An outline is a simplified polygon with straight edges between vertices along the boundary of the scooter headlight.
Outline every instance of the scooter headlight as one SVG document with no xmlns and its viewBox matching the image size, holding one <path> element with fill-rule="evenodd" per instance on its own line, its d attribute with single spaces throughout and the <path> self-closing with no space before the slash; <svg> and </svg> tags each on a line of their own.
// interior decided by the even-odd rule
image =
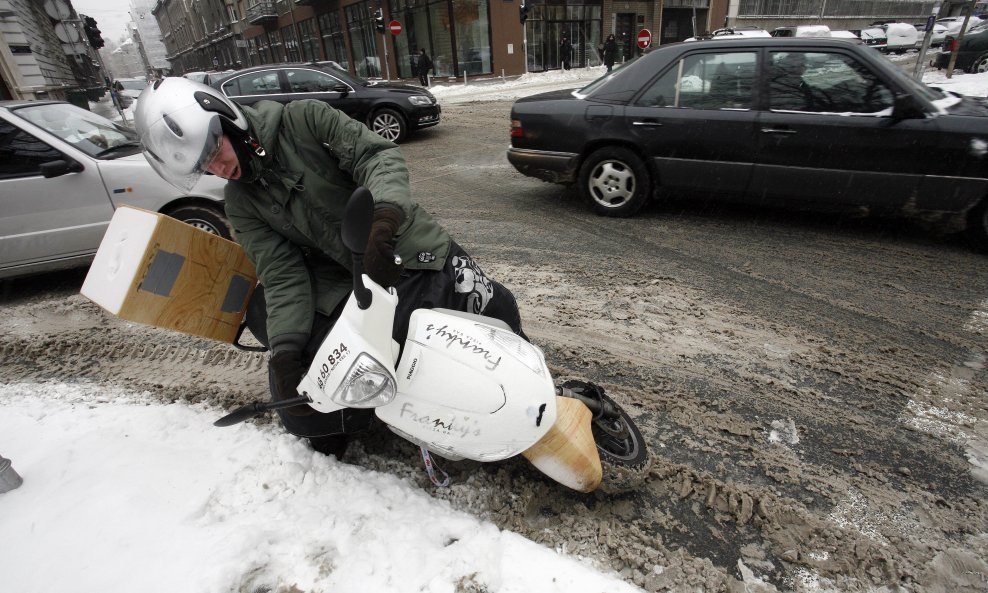
<svg viewBox="0 0 988 593">
<path fill-rule="evenodd" d="M 396 397 L 397 387 L 393 374 L 372 357 L 364 353 L 359 356 L 351 366 L 340 385 L 330 399 L 341 406 L 356 408 L 374 408 L 389 403 Z"/>
</svg>

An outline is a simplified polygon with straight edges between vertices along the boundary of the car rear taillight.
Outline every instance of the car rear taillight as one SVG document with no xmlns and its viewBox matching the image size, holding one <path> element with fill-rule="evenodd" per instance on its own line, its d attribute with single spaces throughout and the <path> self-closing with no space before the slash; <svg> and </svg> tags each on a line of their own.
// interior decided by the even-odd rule
<svg viewBox="0 0 988 593">
<path fill-rule="evenodd" d="M 518 120 L 511 120 L 511 129 L 510 136 L 514 138 L 519 138 L 524 137 L 524 131 L 521 122 Z"/>
<path fill-rule="evenodd" d="M 954 52 L 957 48 L 957 39 L 952 37 L 947 36 L 944 46 L 947 52 Z"/>
</svg>

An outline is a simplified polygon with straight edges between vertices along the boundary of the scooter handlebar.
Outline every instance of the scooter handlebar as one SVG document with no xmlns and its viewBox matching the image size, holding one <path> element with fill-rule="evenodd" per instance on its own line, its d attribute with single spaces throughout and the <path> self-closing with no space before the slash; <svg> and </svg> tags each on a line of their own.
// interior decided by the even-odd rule
<svg viewBox="0 0 988 593">
<path fill-rule="evenodd" d="M 263 402 L 254 402 L 241 407 L 214 422 L 214 426 L 219 427 L 225 427 L 233 425 L 263 414 L 269 411 L 291 407 L 310 403 L 312 401 L 306 396 L 300 396 L 295 398 L 273 402 L 261 403 Z"/>
</svg>

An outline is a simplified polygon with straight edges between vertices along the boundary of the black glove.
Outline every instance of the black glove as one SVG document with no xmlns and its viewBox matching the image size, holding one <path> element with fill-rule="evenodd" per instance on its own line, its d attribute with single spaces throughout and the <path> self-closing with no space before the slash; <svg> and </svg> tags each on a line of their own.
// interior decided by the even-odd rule
<svg viewBox="0 0 988 593">
<path fill-rule="evenodd" d="M 403 265 L 395 263 L 395 236 L 401 224 L 403 216 L 401 210 L 388 206 L 382 206 L 375 209 L 373 219 L 363 260 L 364 270 L 372 280 L 383 287 L 389 287 L 397 284 L 403 269 Z"/>
<path fill-rule="evenodd" d="M 298 397 L 296 389 L 307 369 L 303 361 L 301 351 L 293 349 L 275 351 L 269 361 L 269 368 L 273 389 L 272 397 L 274 401 L 281 401 Z M 295 416 L 306 416 L 315 413 L 314 409 L 307 405 L 299 405 L 285 408 L 285 412 Z"/>
</svg>

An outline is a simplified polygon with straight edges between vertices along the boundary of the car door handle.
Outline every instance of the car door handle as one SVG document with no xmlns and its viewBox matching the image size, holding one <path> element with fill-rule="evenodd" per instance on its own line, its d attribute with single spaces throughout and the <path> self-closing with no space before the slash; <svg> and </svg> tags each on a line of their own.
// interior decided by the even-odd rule
<svg viewBox="0 0 988 593">
<path fill-rule="evenodd" d="M 656 120 L 650 119 L 646 120 L 637 120 L 632 122 L 633 126 L 658 127 L 662 126 L 662 123 Z"/>
<path fill-rule="evenodd" d="M 773 134 L 796 134 L 798 131 L 786 128 L 763 128 L 760 130 L 764 133 Z"/>
</svg>

